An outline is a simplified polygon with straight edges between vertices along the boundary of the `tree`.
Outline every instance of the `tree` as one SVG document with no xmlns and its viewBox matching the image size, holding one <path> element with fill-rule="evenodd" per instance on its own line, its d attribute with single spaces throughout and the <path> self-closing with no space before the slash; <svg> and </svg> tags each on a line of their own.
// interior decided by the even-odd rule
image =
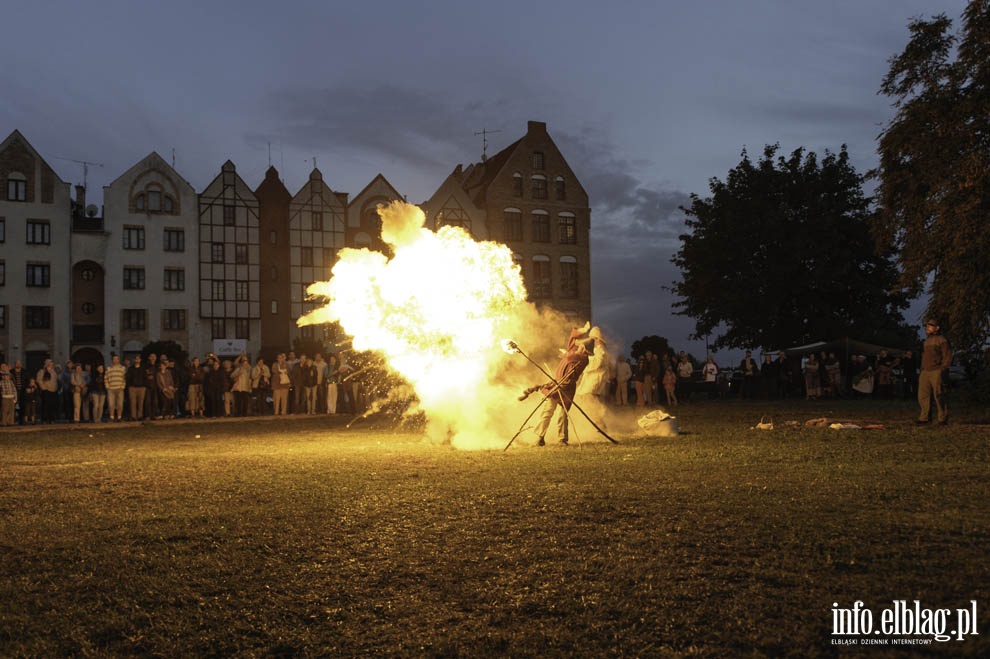
<svg viewBox="0 0 990 659">
<path fill-rule="evenodd" d="M 928 313 L 937 317 L 956 347 L 967 348 L 982 346 L 990 332 L 990 269 L 986 266 L 990 247 L 990 87 L 990 1 L 974 0 L 964 9 L 961 35 L 951 34 L 952 22 L 943 13 L 929 20 L 915 19 L 909 23 L 911 37 L 903 52 L 892 60 L 880 92 L 892 99 L 897 112 L 879 138 L 879 165 L 873 175 L 878 182 L 877 193 L 880 205 L 874 228 L 881 246 L 897 249 L 902 273 L 900 284 L 914 294 L 926 289 L 930 296 Z"/>
<path fill-rule="evenodd" d="M 890 292 L 898 276 L 890 256 L 877 253 L 869 228 L 870 202 L 861 189 L 863 180 L 851 166 L 845 146 L 836 154 L 826 151 L 820 163 L 815 153 L 797 149 L 787 158 L 777 156 L 779 145 L 766 146 L 761 160 L 754 164 L 744 150 L 740 164 L 730 171 L 725 181 L 710 179 L 711 198 L 703 199 L 693 194 L 686 212 L 689 233 L 680 236 L 683 245 L 671 261 L 681 269 L 682 279 L 670 288 L 680 298 L 674 305 L 679 314 L 695 318 L 694 339 L 714 335 L 714 348 L 779 347 L 848 335 L 872 341 L 893 329 L 910 337 L 917 332 L 905 327 L 901 312 L 907 305 L 907 296 Z"/>
<path fill-rule="evenodd" d="M 657 356 L 663 357 L 669 350 L 673 350 L 666 338 L 655 335 L 645 336 L 633 342 L 631 346 L 631 356 L 637 360 L 648 351 Z"/>
</svg>

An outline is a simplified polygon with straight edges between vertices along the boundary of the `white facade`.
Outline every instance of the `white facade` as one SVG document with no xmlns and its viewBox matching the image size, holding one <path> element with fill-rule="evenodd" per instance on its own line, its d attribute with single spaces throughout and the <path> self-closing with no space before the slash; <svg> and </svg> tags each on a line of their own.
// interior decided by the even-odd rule
<svg viewBox="0 0 990 659">
<path fill-rule="evenodd" d="M 49 356 L 62 364 L 67 360 L 70 341 L 69 311 L 70 307 L 71 227 L 70 185 L 62 180 L 16 129 L 0 145 L 0 300 L 0 352 L 9 363 L 19 359 L 32 369 Z"/>
<path fill-rule="evenodd" d="M 194 188 L 154 151 L 104 188 L 106 245 L 102 264 L 105 276 L 106 338 L 105 355 L 112 351 L 128 355 L 140 351 L 147 343 L 157 341 L 175 341 L 191 355 L 202 355 L 210 350 L 209 330 L 203 328 L 199 312 L 198 199 Z"/>
</svg>

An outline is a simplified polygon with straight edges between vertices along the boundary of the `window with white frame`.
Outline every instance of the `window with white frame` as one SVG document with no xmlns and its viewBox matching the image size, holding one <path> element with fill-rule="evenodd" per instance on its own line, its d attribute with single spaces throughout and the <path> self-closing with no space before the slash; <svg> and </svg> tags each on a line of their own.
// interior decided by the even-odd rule
<svg viewBox="0 0 990 659">
<path fill-rule="evenodd" d="M 46 263 L 36 263 L 28 262 L 26 268 L 26 285 L 29 287 L 50 287 L 50 264 Z"/>
<path fill-rule="evenodd" d="M 528 287 L 531 298 L 536 299 L 549 298 L 552 296 L 551 277 L 551 265 L 550 258 L 545 255 L 535 255 L 532 260 L 532 275 Z"/>
<path fill-rule="evenodd" d="M 146 329 L 147 325 L 147 309 L 121 309 L 121 328 L 128 331 L 141 331 Z"/>
<path fill-rule="evenodd" d="M 125 225 L 122 232 L 123 238 L 123 249 L 128 250 L 141 250 L 145 249 L 145 231 L 144 227 L 136 226 L 129 226 Z"/>
<path fill-rule="evenodd" d="M 185 273 L 183 268 L 165 268 L 164 273 L 164 283 L 163 288 L 167 291 L 181 291 L 185 290 Z"/>
<path fill-rule="evenodd" d="M 125 267 L 123 273 L 123 288 L 127 290 L 143 290 L 145 287 L 145 269 L 142 267 Z"/>
<path fill-rule="evenodd" d="M 184 229 L 178 228 L 164 228 L 164 251 L 177 252 L 185 252 L 184 241 Z"/>
<path fill-rule="evenodd" d="M 27 180 L 25 176 L 16 172 L 12 172 L 8 174 L 7 183 L 7 201 L 27 201 Z"/>
<path fill-rule="evenodd" d="M 41 244 L 46 245 L 51 245 L 50 223 L 46 220 L 42 220 L 28 219 L 26 225 L 26 244 L 33 245 Z"/>
</svg>

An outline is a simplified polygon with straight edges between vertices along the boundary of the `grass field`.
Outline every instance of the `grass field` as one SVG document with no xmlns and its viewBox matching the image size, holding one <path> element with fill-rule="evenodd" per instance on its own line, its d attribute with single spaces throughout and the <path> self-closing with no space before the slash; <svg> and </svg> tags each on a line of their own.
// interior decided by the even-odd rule
<svg viewBox="0 0 990 659">
<path fill-rule="evenodd" d="M 538 448 L 519 442 L 506 451 L 465 452 L 425 442 L 418 434 L 364 421 L 348 428 L 328 418 L 252 419 L 233 422 L 178 422 L 136 427 L 94 426 L 0 433 L 0 657 L 94 656 L 578 656 L 989 656 L 990 566 L 986 557 L 990 539 L 990 429 L 981 410 L 957 411 L 947 427 L 915 427 L 912 404 L 850 401 L 781 404 L 697 403 L 676 410 L 682 435 L 666 438 L 620 433 L 618 446 L 584 435 L 582 445 Z M 850 609 L 857 600 L 873 613 L 875 625 L 896 600 L 955 611 L 977 601 L 979 634 L 931 645 L 841 648 L 833 644 L 833 603 Z M 819 417 L 882 422 L 882 431 L 784 427 L 782 423 Z M 764 413 L 774 417 L 775 431 L 750 430 Z"/>
</svg>

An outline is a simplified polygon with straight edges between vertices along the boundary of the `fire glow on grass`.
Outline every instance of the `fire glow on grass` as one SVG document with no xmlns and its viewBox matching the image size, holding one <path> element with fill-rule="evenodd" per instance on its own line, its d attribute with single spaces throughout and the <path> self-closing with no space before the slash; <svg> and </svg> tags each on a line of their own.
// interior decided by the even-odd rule
<svg viewBox="0 0 990 659">
<path fill-rule="evenodd" d="M 542 376 L 523 372 L 517 361 L 500 347 L 504 338 L 566 337 L 566 330 L 558 329 L 562 319 L 540 315 L 527 300 L 520 270 L 507 246 L 492 242 L 477 242 L 462 228 L 445 226 L 434 233 L 424 227 L 425 217 L 419 207 L 401 202 L 378 208 L 382 221 L 382 239 L 393 248 L 393 258 L 365 249 L 342 249 L 329 281 L 315 283 L 308 288 L 310 296 L 323 296 L 328 304 L 299 319 L 300 325 L 337 321 L 353 341 L 353 349 L 379 351 L 392 369 L 412 384 L 428 421 L 428 433 L 436 440 L 450 439 L 459 448 L 502 448 L 525 415 L 516 399 L 521 387 Z"/>
</svg>

